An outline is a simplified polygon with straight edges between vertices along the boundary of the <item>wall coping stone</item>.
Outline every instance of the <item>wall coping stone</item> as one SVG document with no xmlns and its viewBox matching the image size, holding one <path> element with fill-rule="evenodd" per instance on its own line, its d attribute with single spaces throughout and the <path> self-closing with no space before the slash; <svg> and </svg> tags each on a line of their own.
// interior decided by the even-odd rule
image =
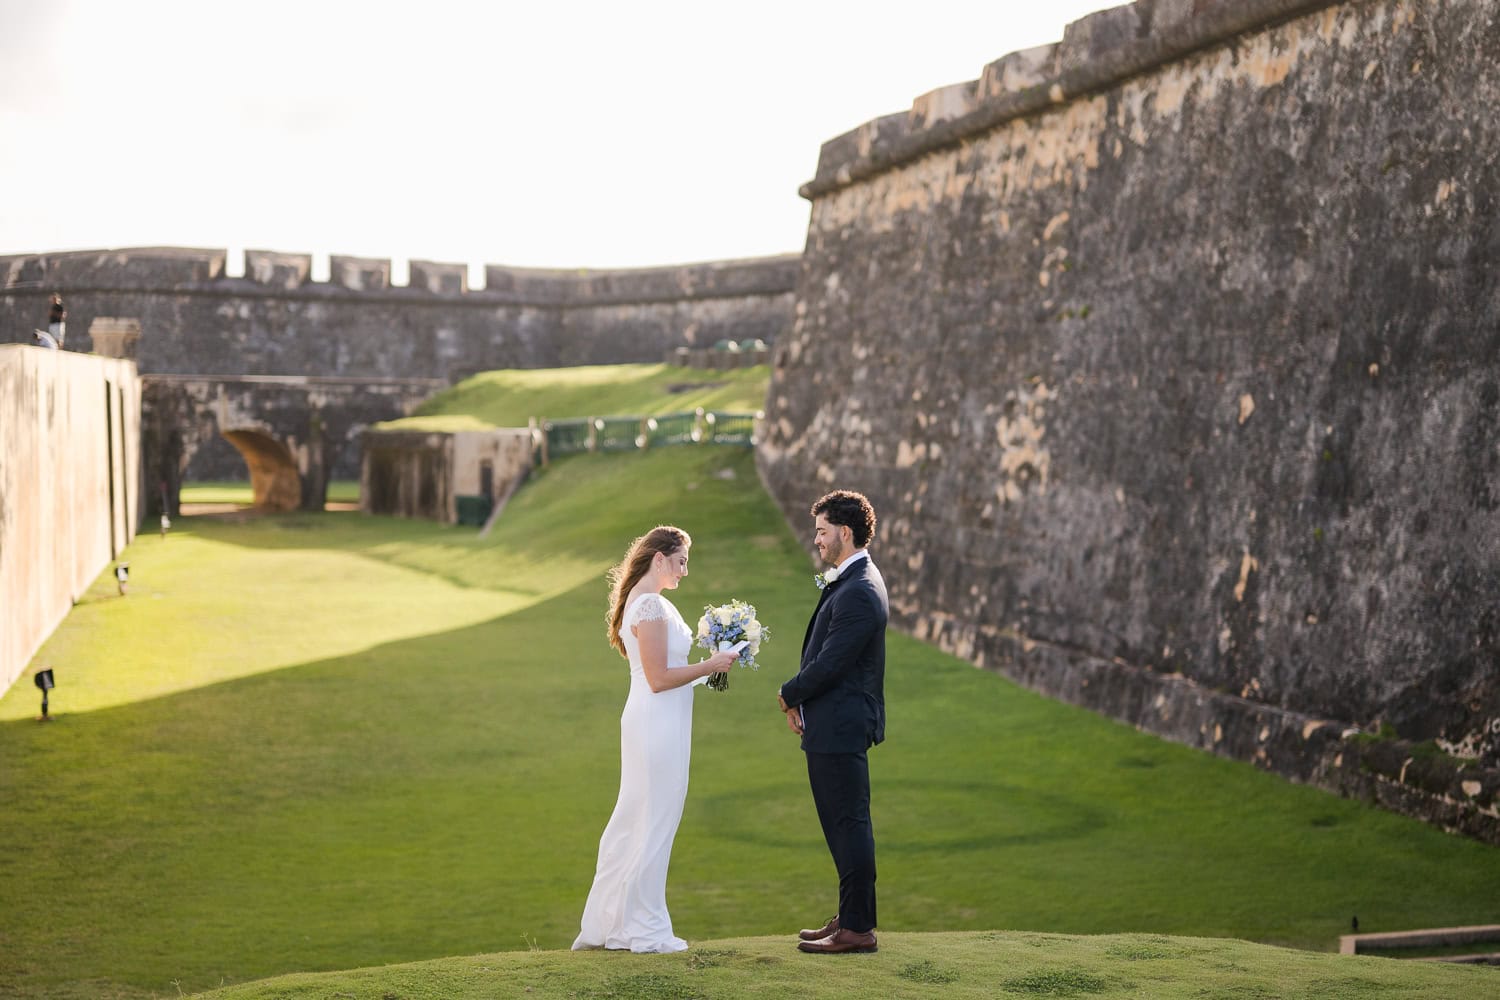
<svg viewBox="0 0 1500 1000">
<path fill-rule="evenodd" d="M 331 255 L 329 282 L 310 281 L 311 255 L 247 249 L 245 277 L 232 279 L 224 274 L 225 251 L 176 248 L 126 248 L 0 256 L 0 295 L 61 293 L 68 294 L 134 293 L 332 301 L 386 305 L 394 303 L 489 308 L 512 306 L 559 309 L 652 304 L 677 301 L 791 295 L 800 271 L 801 253 L 632 269 L 543 269 L 486 265 L 487 288 L 468 289 L 466 265 L 412 260 L 408 286 L 390 285 L 390 260 Z"/>
<path fill-rule="evenodd" d="M 148 373 L 140 376 L 144 383 L 186 383 L 207 382 L 231 384 L 238 383 L 283 385 L 336 386 L 382 386 L 446 388 L 450 383 L 444 379 L 424 377 L 334 376 L 280 375 L 226 375 L 202 374 Z"/>
<path fill-rule="evenodd" d="M 1126 80 L 1238 37 L 1335 4 L 1340 0 L 1141 0 L 1094 13 L 1068 25 L 1061 43 L 1011 53 L 985 67 L 980 79 L 940 88 L 918 97 L 909 111 L 878 117 L 823 144 L 814 178 L 799 189 L 802 197 L 812 201 L 1019 118 L 1031 116 L 1113 87 Z"/>
</svg>

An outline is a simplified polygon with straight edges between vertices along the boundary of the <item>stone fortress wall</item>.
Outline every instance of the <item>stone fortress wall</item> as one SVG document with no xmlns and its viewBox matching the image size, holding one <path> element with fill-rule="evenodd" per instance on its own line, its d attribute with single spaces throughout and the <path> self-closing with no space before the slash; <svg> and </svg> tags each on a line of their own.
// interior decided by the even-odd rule
<svg viewBox="0 0 1500 1000">
<path fill-rule="evenodd" d="M 486 267 L 486 289 L 468 290 L 466 265 L 410 261 L 408 285 L 392 287 L 390 260 L 332 256 L 329 282 L 311 281 L 311 255 L 248 250 L 242 279 L 226 276 L 224 251 L 174 248 L 139 248 L 0 257 L 0 342 L 30 342 L 32 329 L 44 323 L 47 295 L 60 291 L 69 311 L 67 348 L 87 352 L 92 346 L 87 333 L 97 317 L 132 317 L 142 324 L 136 359 L 143 374 L 321 376 L 458 379 L 482 370 L 661 360 L 674 347 L 710 346 L 722 339 L 772 341 L 790 325 L 798 255 L 634 270 L 553 270 Z"/>
<path fill-rule="evenodd" d="M 805 525 L 807 502 L 834 485 L 867 491 L 884 516 L 874 550 L 891 584 L 893 623 L 983 666 L 1157 733 L 1500 841 L 1500 135 L 1500 5 L 1488 0 L 1140 0 L 1070 24 L 1060 44 L 1004 56 L 974 80 L 937 91 L 827 143 L 805 195 L 813 204 L 792 332 L 777 343 L 759 466 L 793 525 Z"/>
<path fill-rule="evenodd" d="M 159 385 L 156 375 L 195 376 L 208 389 L 231 377 L 302 379 L 455 381 L 481 370 L 658 361 L 676 348 L 707 348 L 722 340 L 772 342 L 790 327 L 799 255 L 629 270 L 551 270 L 487 266 L 485 290 L 469 290 L 466 265 L 411 261 L 407 286 L 392 286 L 390 260 L 332 256 L 328 282 L 311 281 L 311 255 L 246 250 L 244 278 L 227 277 L 225 251 L 176 248 L 137 248 L 0 257 L 0 342 L 28 342 L 46 317 L 48 294 L 60 292 L 68 309 L 68 351 L 101 350 L 89 333 L 118 328 L 121 317 L 139 321 L 140 337 L 126 342 L 146 381 L 147 426 L 160 424 L 151 412 L 163 405 L 177 418 L 186 413 L 179 384 Z M 147 478 L 174 486 L 178 479 L 243 479 L 247 457 L 228 440 L 213 432 L 195 435 L 193 447 L 164 450 L 190 463 L 181 476 L 155 471 Z M 326 478 L 358 478 L 358 448 L 329 441 Z M 269 384 L 232 387 L 235 392 L 259 391 L 286 424 L 284 401 Z M 149 513 L 161 509 L 155 484 L 146 497 Z M 319 436 L 303 427 L 300 438 Z"/>
</svg>

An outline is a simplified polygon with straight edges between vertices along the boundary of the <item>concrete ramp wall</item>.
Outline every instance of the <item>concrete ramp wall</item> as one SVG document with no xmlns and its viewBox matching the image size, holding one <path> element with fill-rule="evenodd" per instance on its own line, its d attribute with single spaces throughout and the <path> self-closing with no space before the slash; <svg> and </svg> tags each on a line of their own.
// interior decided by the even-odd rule
<svg viewBox="0 0 1500 1000">
<path fill-rule="evenodd" d="M 134 536 L 139 514 L 140 385 L 134 363 L 19 345 L 0 345 L 0 694 L 19 678 L 38 648 L 65 617 L 73 603 Z"/>
</svg>

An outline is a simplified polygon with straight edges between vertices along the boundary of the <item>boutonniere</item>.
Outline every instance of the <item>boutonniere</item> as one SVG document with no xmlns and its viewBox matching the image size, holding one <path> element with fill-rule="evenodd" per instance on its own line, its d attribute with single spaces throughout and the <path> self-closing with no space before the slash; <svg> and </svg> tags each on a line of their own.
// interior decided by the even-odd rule
<svg viewBox="0 0 1500 1000">
<path fill-rule="evenodd" d="M 820 591 L 824 589 L 830 584 L 838 579 L 839 573 L 838 568 L 834 567 L 823 573 L 815 574 L 814 581 L 817 587 Z"/>
</svg>

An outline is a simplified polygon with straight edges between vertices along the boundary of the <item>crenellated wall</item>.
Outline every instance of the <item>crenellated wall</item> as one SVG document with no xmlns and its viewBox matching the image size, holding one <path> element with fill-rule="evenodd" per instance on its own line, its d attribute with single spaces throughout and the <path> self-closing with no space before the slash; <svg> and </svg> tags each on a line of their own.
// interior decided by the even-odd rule
<svg viewBox="0 0 1500 1000">
<path fill-rule="evenodd" d="M 1060 44 L 1003 57 L 971 82 L 943 89 L 827 143 L 805 195 L 813 204 L 792 332 L 777 343 L 759 467 L 794 526 L 806 524 L 808 502 L 835 485 L 867 491 L 883 516 L 876 546 L 898 625 L 989 668 L 1166 736 L 1421 815 L 1500 843 L 1500 145 L 1500 5 L 1486 0 L 1141 0 L 1071 24 Z M 1432 739 L 1455 756 L 1421 752 Z"/>
<path fill-rule="evenodd" d="M 61 292 L 68 309 L 68 349 L 89 351 L 89 327 L 97 317 L 131 317 L 142 323 L 137 359 L 143 373 L 457 379 L 481 370 L 658 360 L 677 346 L 709 346 L 723 338 L 776 340 L 790 325 L 797 255 L 635 270 L 567 271 L 489 267 L 485 290 L 469 290 L 465 265 L 411 260 L 407 286 L 393 287 L 389 260 L 332 256 L 329 282 L 311 281 L 311 255 L 247 250 L 244 278 L 226 277 L 224 251 L 175 248 L 141 248 L 0 257 L 0 342 L 30 342 L 33 328 L 44 325 L 48 294 Z"/>
</svg>

